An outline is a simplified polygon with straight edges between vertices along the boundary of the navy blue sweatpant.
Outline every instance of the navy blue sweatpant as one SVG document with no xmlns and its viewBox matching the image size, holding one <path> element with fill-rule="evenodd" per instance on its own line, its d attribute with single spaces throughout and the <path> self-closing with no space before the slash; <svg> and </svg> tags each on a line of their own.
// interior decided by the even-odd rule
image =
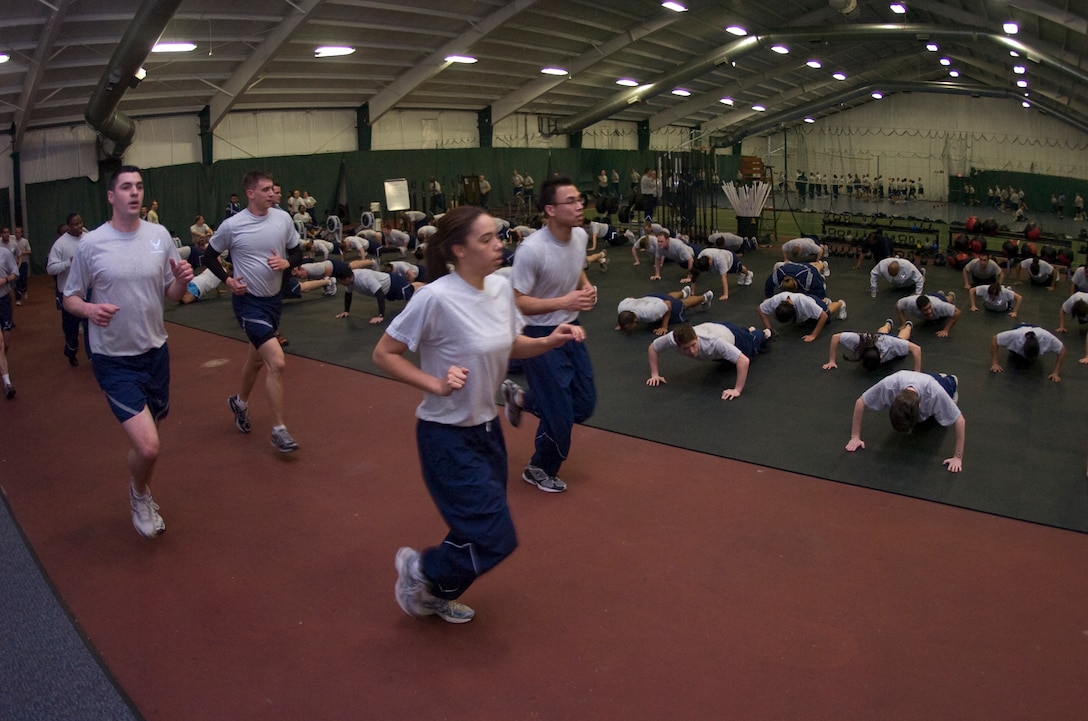
<svg viewBox="0 0 1088 721">
<path fill-rule="evenodd" d="M 430 583 L 432 595 L 451 600 L 460 597 L 476 578 L 492 568 L 513 552 L 517 545 L 516 534 L 507 502 L 507 454 L 500 424 L 497 418 L 480 426 L 462 427 L 418 420 L 416 432 L 423 478 L 430 494 L 450 530 L 441 545 L 425 549 L 422 553 L 421 570 Z"/>
<path fill-rule="evenodd" d="M 593 370 L 585 343 L 569 342 L 539 356 L 522 360 L 523 368 L 529 387 L 525 393 L 524 408 L 540 419 L 535 441 L 535 451 L 530 462 L 550 475 L 556 475 L 569 454 L 573 424 L 583 422 L 592 415 L 596 402 L 596 392 L 593 380 Z M 536 338 L 548 336 L 555 326 L 525 326 L 523 335 Z"/>
</svg>

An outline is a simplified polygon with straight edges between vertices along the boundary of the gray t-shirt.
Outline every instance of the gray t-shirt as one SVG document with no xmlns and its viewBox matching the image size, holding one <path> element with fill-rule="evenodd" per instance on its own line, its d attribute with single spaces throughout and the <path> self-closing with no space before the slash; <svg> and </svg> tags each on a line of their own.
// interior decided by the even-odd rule
<svg viewBox="0 0 1088 721">
<path fill-rule="evenodd" d="M 663 246 L 657 242 L 655 237 L 654 252 L 656 258 L 666 258 L 678 263 L 683 263 L 685 264 L 694 258 L 694 250 L 679 238 L 668 238 L 668 242 Z"/>
<path fill-rule="evenodd" d="M 717 248 L 708 248 L 701 251 L 698 256 L 700 258 L 709 258 L 713 269 L 720 275 L 724 275 L 728 273 L 733 266 L 735 259 L 734 255 L 731 251 Z"/>
<path fill-rule="evenodd" d="M 719 323 L 708 322 L 692 326 L 698 340 L 697 352 L 694 357 L 698 360 L 723 360 L 736 363 L 742 354 L 735 344 L 735 336 L 729 328 Z M 668 333 L 655 339 L 651 345 L 655 351 L 659 354 L 670 348 L 674 349 L 679 348 L 672 333 Z"/>
<path fill-rule="evenodd" d="M 1022 326 L 1017 328 L 999 333 L 996 336 L 998 346 L 1003 347 L 1018 354 L 1023 355 L 1024 341 L 1028 332 L 1034 332 L 1038 341 L 1040 353 L 1060 353 L 1064 346 L 1058 338 L 1045 329 L 1035 326 Z"/>
<path fill-rule="evenodd" d="M 956 308 L 953 304 L 940 300 L 936 295 L 928 295 L 936 318 L 948 318 L 955 314 Z M 898 309 L 906 314 L 912 315 L 915 317 L 925 319 L 924 314 L 918 309 L 917 304 L 918 295 L 911 295 L 900 299 L 896 304 Z"/>
<path fill-rule="evenodd" d="M 617 306 L 617 314 L 626 311 L 632 311 L 640 321 L 646 323 L 655 323 L 661 320 L 671 308 L 669 303 L 660 298 L 646 296 L 637 298 L 631 297 L 623 299 Z"/>
<path fill-rule="evenodd" d="M 910 352 L 910 342 L 889 334 L 875 334 L 875 346 L 879 354 L 880 363 L 885 363 L 892 359 L 907 356 Z M 839 336 L 840 344 L 855 354 L 861 345 L 861 335 L 854 332 L 842 332 Z"/>
<path fill-rule="evenodd" d="M 64 296 L 86 297 L 87 291 L 93 289 L 91 302 L 111 304 L 118 307 L 108 326 L 88 325 L 91 352 L 109 356 L 134 356 L 162 346 L 167 340 L 163 319 L 165 289 L 175 280 L 169 261 L 183 263 L 168 231 L 160 225 L 142 221 L 135 232 L 127 233 L 116 230 L 108 222 L 82 236 L 63 291 Z"/>
<path fill-rule="evenodd" d="M 365 268 L 353 270 L 353 282 L 345 287 L 345 293 L 352 293 L 356 290 L 372 296 L 376 295 L 379 290 L 387 294 L 391 286 L 391 280 L 389 274 Z"/>
<path fill-rule="evenodd" d="M 233 268 L 233 276 L 246 282 L 250 296 L 269 297 L 279 295 L 282 283 L 282 271 L 273 270 L 268 264 L 269 258 L 275 253 L 286 259 L 288 249 L 295 248 L 299 243 L 299 238 L 289 214 L 281 209 L 272 208 L 263 216 L 254 215 L 247 208 L 223 221 L 210 240 L 210 245 L 217 253 L 229 252 Z"/>
<path fill-rule="evenodd" d="M 760 311 L 767 316 L 774 314 L 777 307 L 788 299 L 792 302 L 796 313 L 796 323 L 800 324 L 813 320 L 817 320 L 825 311 L 824 307 L 808 295 L 800 293 L 781 292 L 762 302 L 759 307 Z"/>
<path fill-rule="evenodd" d="M 565 243 L 558 240 L 546 226 L 531 234 L 519 246 L 514 260 L 511 281 L 514 289 L 524 295 L 536 298 L 555 298 L 563 296 L 577 289 L 582 276 L 588 236 L 583 228 L 572 228 L 571 239 Z M 554 326 L 577 319 L 579 312 L 561 309 L 547 313 L 525 317 L 528 324 L 539 326 Z"/>
<path fill-rule="evenodd" d="M 511 286 L 503 279 L 490 275 L 485 278 L 483 291 L 472 287 L 454 272 L 440 278 L 420 289 L 389 326 L 387 334 L 420 354 L 420 369 L 433 376 L 443 379 L 451 366 L 468 368 L 466 386 L 445 397 L 427 393 L 415 412 L 418 419 L 456 426 L 474 426 L 494 420 L 496 416 L 495 394 L 506 372 L 512 346 L 522 329 L 524 322 L 516 307 Z"/>
<path fill-rule="evenodd" d="M 903 370 L 896 372 L 880 381 L 862 394 L 862 399 L 865 407 L 871 410 L 881 410 L 889 407 L 901 391 L 909 386 L 914 388 L 919 393 L 920 405 L 918 420 L 923 421 L 931 417 L 935 418 L 940 425 L 949 426 L 955 423 L 961 415 L 960 409 L 941 385 L 929 374 Z"/>
<path fill-rule="evenodd" d="M 57 289 L 63 292 L 66 284 L 69 272 L 81 238 L 66 232 L 55 241 L 49 252 L 47 263 L 47 272 L 51 275 L 55 276 Z"/>
</svg>

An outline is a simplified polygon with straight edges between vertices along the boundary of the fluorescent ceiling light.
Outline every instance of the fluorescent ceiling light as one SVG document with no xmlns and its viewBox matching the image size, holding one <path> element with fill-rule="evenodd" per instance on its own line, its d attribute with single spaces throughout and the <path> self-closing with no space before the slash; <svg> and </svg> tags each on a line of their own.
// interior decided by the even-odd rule
<svg viewBox="0 0 1088 721">
<path fill-rule="evenodd" d="M 926 49 L 931 52 L 936 52 L 939 50 L 939 46 L 935 43 L 929 43 L 926 45 Z"/>
<path fill-rule="evenodd" d="M 958 78 L 960 75 L 959 71 L 955 70 L 950 70 L 949 72 L 949 76 L 954 78 Z"/>
<path fill-rule="evenodd" d="M 906 6 L 900 3 L 893 3 L 888 7 L 893 13 L 901 15 L 906 14 L 907 10 Z"/>
<path fill-rule="evenodd" d="M 344 46 L 322 46 L 316 48 L 314 54 L 316 58 L 336 57 L 339 56 L 349 55 L 355 52 L 355 48 Z"/>
<path fill-rule="evenodd" d="M 472 64 L 478 62 L 476 57 L 464 55 L 450 55 L 445 58 L 445 61 L 452 63 L 465 64 Z"/>
<path fill-rule="evenodd" d="M 814 118 L 810 117 L 806 117 L 803 119 L 805 123 L 807 123 L 811 124 L 816 122 Z"/>
<path fill-rule="evenodd" d="M 190 52 L 196 49 L 196 44 L 189 42 L 162 42 L 153 46 L 151 52 L 156 53 L 173 53 Z"/>
<path fill-rule="evenodd" d="M 781 45 L 775 45 L 771 47 L 772 51 L 779 54 L 788 54 L 789 52 L 788 47 Z"/>
<path fill-rule="evenodd" d="M 946 57 L 942 57 L 939 61 L 942 66 L 949 66 L 951 65 L 951 61 L 950 59 Z"/>
<path fill-rule="evenodd" d="M 691 91 L 684 88 L 676 88 L 671 91 L 674 95 L 683 97 L 687 97 L 691 95 Z"/>
<path fill-rule="evenodd" d="M 147 73 L 146 69 L 140 66 L 134 75 L 137 81 L 141 81 L 147 77 Z"/>
<path fill-rule="evenodd" d="M 640 84 L 636 80 L 628 78 L 620 78 L 614 82 L 618 85 L 629 87 L 636 87 Z"/>
<path fill-rule="evenodd" d="M 1013 66 L 1013 72 L 1016 74 L 1025 74 L 1026 70 L 1025 66 L 1019 65 Z"/>
<path fill-rule="evenodd" d="M 1016 82 L 1017 87 L 1022 88 L 1024 88 L 1028 87 L 1028 81 L 1024 79 L 1018 79 Z"/>
<path fill-rule="evenodd" d="M 720 99 L 720 103 L 731 106 L 734 104 L 734 100 L 732 98 L 728 97 L 724 97 Z"/>
<path fill-rule="evenodd" d="M 1003 23 L 1003 29 L 1006 34 L 1013 35 L 1017 34 L 1019 30 L 1017 23 L 1011 21 Z"/>
<path fill-rule="evenodd" d="M 847 77 L 844 73 L 838 72 L 832 74 L 833 78 L 839 81 L 844 81 Z"/>
<path fill-rule="evenodd" d="M 726 32 L 736 36 L 746 36 L 748 33 L 746 29 L 739 26 L 733 25 L 726 28 Z"/>
<path fill-rule="evenodd" d="M 666 2 L 661 3 L 663 7 L 664 7 L 675 12 L 687 12 L 687 7 L 682 4 L 678 2 L 674 2 L 670 0 Z"/>
<path fill-rule="evenodd" d="M 822 63 L 815 59 L 813 59 L 806 62 L 807 66 L 814 69 L 818 69 L 822 67 Z"/>
<path fill-rule="evenodd" d="M 879 91 L 875 91 L 871 93 L 871 97 L 877 100 L 879 100 L 883 98 L 883 94 Z"/>
<path fill-rule="evenodd" d="M 546 67 L 541 69 L 540 73 L 545 74 L 559 76 L 565 76 L 569 74 L 567 70 L 562 68 L 554 67 Z"/>
<path fill-rule="evenodd" d="M 1019 57 L 1019 53 L 1018 52 L 1014 50 L 1010 50 L 1010 56 L 1013 57 Z"/>
<path fill-rule="evenodd" d="M 1022 101 L 1022 107 L 1026 108 L 1030 108 L 1031 106 L 1029 102 L 1027 101 Z"/>
<path fill-rule="evenodd" d="M 5 63 L 9 61 L 10 60 L 10 56 L 9 55 L 4 53 L 0 53 L 0 63 Z"/>
<path fill-rule="evenodd" d="M 761 105 L 755 104 L 756 105 L 752 105 L 752 110 L 758 112 L 762 112 L 766 111 L 766 107 Z"/>
</svg>

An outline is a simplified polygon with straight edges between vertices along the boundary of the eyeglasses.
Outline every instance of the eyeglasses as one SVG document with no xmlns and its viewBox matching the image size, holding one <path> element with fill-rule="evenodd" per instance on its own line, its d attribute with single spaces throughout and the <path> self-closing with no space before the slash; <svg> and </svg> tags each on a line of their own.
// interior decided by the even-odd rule
<svg viewBox="0 0 1088 721">
<path fill-rule="evenodd" d="M 551 203 L 551 205 L 576 205 L 584 207 L 586 205 L 586 201 L 581 198 L 572 199 Z"/>
</svg>

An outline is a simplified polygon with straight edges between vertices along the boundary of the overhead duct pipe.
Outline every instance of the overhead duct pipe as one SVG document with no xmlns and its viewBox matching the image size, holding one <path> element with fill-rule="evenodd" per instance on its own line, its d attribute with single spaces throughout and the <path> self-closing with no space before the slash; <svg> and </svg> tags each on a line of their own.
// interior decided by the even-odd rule
<svg viewBox="0 0 1088 721">
<path fill-rule="evenodd" d="M 85 120 L 101 135 L 103 152 L 109 159 L 120 159 L 131 144 L 135 135 L 135 125 L 132 119 L 117 109 L 125 93 L 139 83 L 136 74 L 181 4 L 182 0 L 145 0 L 134 16 L 132 21 L 118 45 L 98 85 L 95 89 L 85 111 Z"/>
</svg>

